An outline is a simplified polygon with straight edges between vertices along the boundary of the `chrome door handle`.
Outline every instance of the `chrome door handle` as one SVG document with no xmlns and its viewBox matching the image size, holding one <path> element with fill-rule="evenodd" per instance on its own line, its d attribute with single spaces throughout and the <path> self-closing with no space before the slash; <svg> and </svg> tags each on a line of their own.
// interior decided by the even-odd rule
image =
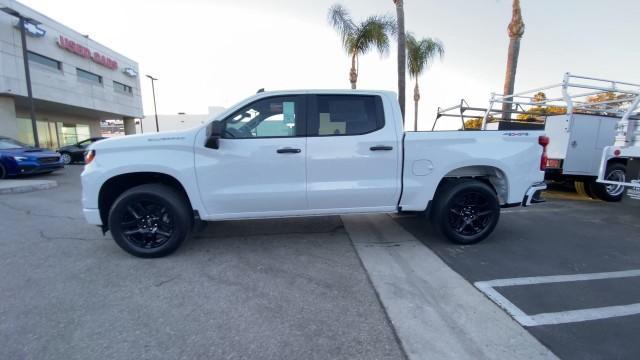
<svg viewBox="0 0 640 360">
<path fill-rule="evenodd" d="M 301 151 L 301 149 L 293 148 L 282 148 L 277 150 L 277 153 L 283 154 L 284 153 L 300 153 Z"/>
</svg>

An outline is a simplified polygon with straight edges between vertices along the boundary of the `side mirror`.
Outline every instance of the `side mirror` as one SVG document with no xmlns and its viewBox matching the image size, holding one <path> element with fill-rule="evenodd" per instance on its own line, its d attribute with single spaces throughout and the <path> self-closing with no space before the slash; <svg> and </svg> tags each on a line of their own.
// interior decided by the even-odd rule
<svg viewBox="0 0 640 360">
<path fill-rule="evenodd" d="M 205 143 L 205 147 L 213 149 L 219 149 L 219 140 L 223 134 L 224 130 L 226 124 L 222 121 L 214 121 L 208 126 L 207 131 L 207 139 Z"/>
</svg>

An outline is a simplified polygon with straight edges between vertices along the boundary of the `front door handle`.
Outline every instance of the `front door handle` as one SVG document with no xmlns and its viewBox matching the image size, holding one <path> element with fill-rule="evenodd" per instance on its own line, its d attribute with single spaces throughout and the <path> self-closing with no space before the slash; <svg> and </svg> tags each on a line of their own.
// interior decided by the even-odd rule
<svg viewBox="0 0 640 360">
<path fill-rule="evenodd" d="M 389 151 L 393 149 L 393 147 L 392 146 L 388 146 L 378 145 L 376 146 L 370 147 L 370 150 L 373 151 Z"/>
<path fill-rule="evenodd" d="M 301 151 L 301 149 L 295 148 L 282 148 L 277 150 L 277 153 L 281 154 L 288 153 L 300 153 Z"/>
</svg>

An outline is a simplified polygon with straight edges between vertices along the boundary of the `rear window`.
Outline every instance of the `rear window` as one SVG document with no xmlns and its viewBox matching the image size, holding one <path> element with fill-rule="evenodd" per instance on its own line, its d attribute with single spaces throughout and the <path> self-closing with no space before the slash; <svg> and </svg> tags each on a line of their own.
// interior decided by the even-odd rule
<svg viewBox="0 0 640 360">
<path fill-rule="evenodd" d="M 312 116 L 310 130 L 310 136 L 317 136 L 360 135 L 372 132 L 382 128 L 384 125 L 384 119 L 381 98 L 378 96 L 352 95 L 316 95 L 315 110 L 312 110 Z"/>
</svg>

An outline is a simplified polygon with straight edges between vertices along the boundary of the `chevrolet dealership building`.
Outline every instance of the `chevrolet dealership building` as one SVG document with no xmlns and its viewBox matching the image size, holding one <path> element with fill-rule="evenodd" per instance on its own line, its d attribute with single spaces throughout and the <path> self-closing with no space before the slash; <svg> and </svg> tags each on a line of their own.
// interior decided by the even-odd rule
<svg viewBox="0 0 640 360">
<path fill-rule="evenodd" d="M 136 62 L 45 16 L 13 0 L 0 0 L 0 8 L 8 7 L 36 21 L 25 25 L 29 63 L 37 123 L 37 130 L 40 146 L 53 149 L 100 135 L 100 120 L 120 119 L 124 121 L 125 133 L 135 133 L 135 118 L 143 118 L 138 70 Z M 17 18 L 0 11 L 0 136 L 8 136 L 30 144 L 34 144 L 23 61 L 20 31 Z"/>
</svg>

